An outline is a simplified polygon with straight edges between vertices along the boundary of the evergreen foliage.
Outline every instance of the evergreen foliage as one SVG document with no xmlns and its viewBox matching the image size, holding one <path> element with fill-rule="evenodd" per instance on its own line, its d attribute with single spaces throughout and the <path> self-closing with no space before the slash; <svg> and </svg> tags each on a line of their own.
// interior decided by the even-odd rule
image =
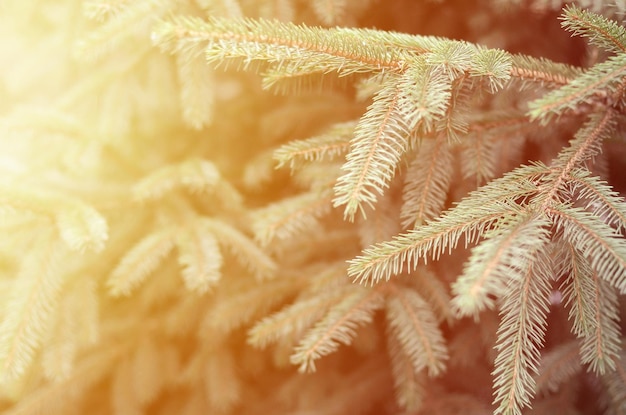
<svg viewBox="0 0 626 415">
<path fill-rule="evenodd" d="M 74 0 L 26 2 L 7 0 L 0 6 L 0 59 L 0 141 L 0 215 L 0 412 L 7 414 L 347 414 L 626 414 L 625 308 L 626 280 L 625 124 L 626 106 L 626 5 L 623 1 L 401 0 L 382 2 L 351 0 Z"/>
</svg>

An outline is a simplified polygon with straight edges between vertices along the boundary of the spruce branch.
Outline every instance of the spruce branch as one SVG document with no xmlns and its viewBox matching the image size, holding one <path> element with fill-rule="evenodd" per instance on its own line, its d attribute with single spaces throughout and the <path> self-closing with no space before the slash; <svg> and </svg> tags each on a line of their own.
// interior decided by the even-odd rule
<svg viewBox="0 0 626 415">
<path fill-rule="evenodd" d="M 294 340 L 300 337 L 317 321 L 322 318 L 329 308 L 341 301 L 345 296 L 349 294 L 350 288 L 349 284 L 332 290 L 323 290 L 315 295 L 308 298 L 304 297 L 300 298 L 292 304 L 269 316 L 264 318 L 255 324 L 248 332 L 248 343 L 260 348 L 264 348 L 270 343 L 276 342 L 280 340 Z"/>
<path fill-rule="evenodd" d="M 207 226 L 203 226 L 202 221 L 196 221 L 192 225 L 186 226 L 179 229 L 176 234 L 176 245 L 178 252 L 178 262 L 183 267 L 182 274 L 186 287 L 190 290 L 194 290 L 200 293 L 205 293 L 213 286 L 218 283 L 222 275 L 221 269 L 223 260 L 218 241 Z"/>
<path fill-rule="evenodd" d="M 438 326 L 436 318 L 427 302 L 414 290 L 398 287 L 391 282 L 386 288 L 389 294 L 386 300 L 386 315 L 390 330 L 397 339 L 403 352 L 409 357 L 414 371 L 418 373 L 425 369 L 431 377 L 439 375 L 444 371 L 448 353 L 442 333 Z"/>
<path fill-rule="evenodd" d="M 538 371 L 540 353 L 547 326 L 547 315 L 549 307 L 550 277 L 551 271 L 549 261 L 540 250 L 521 277 L 511 282 L 502 299 L 501 312 L 502 319 L 498 331 L 498 339 L 495 347 L 498 353 L 495 361 L 494 378 L 494 403 L 497 407 L 493 414 L 512 415 L 522 415 L 522 407 L 529 406 L 535 389 L 535 381 L 533 377 Z"/>
<path fill-rule="evenodd" d="M 436 261 L 446 250 L 450 253 L 464 235 L 466 244 L 474 242 L 482 233 L 507 214 L 515 214 L 520 212 L 514 207 L 499 203 L 480 210 L 475 206 L 476 217 L 469 218 L 464 215 L 462 219 L 459 214 L 451 211 L 423 226 L 394 237 L 391 241 L 378 243 L 364 250 L 361 255 L 349 261 L 350 265 L 348 272 L 351 278 L 363 284 L 374 284 L 383 279 L 388 281 L 392 275 L 397 275 L 405 269 L 410 270 L 416 268 L 421 257 L 425 263 L 430 255 Z"/>
<path fill-rule="evenodd" d="M 300 372 L 315 371 L 315 361 L 337 350 L 341 344 L 350 345 L 356 334 L 356 330 L 359 326 L 371 323 L 374 311 L 383 306 L 383 297 L 380 290 L 355 287 L 351 293 L 330 310 L 323 319 L 318 322 L 312 330 L 308 332 L 295 349 L 291 359 L 292 364 L 299 364 Z"/>
<path fill-rule="evenodd" d="M 451 90 L 466 76 L 486 78 L 489 92 L 500 90 L 515 74 L 532 79 L 536 71 L 539 82 L 568 76 L 567 68 L 531 58 L 519 58 L 517 67 L 510 54 L 502 51 L 483 48 L 467 43 L 431 37 L 413 36 L 366 29 L 320 28 L 261 20 L 213 18 L 206 22 L 195 18 L 174 18 L 161 24 L 155 35 L 156 42 L 174 50 L 171 44 L 202 42 L 207 44 L 207 60 L 222 63 L 236 60 L 245 68 L 254 63 L 256 67 L 269 69 L 270 79 L 290 78 L 334 72 L 341 76 L 363 73 L 384 75 L 383 82 L 374 97 L 374 101 L 356 127 L 344 168 L 345 173 L 339 178 L 335 186 L 334 206 L 344 206 L 344 217 L 352 221 L 357 211 L 364 213 L 364 206 L 372 207 L 393 178 L 397 165 L 408 147 L 409 137 L 419 131 L 429 133 L 443 124 L 452 136 L 466 127 L 456 118 L 458 93 Z M 542 77 L 542 71 L 555 74 Z"/>
<path fill-rule="evenodd" d="M 553 162 L 553 171 L 543 179 L 542 192 L 541 196 L 537 199 L 536 203 L 541 203 L 538 211 L 544 211 L 551 205 L 558 201 L 560 193 L 564 192 L 568 194 L 567 183 L 567 178 L 574 169 L 582 167 L 587 160 L 591 159 L 601 152 L 602 145 L 603 141 L 609 137 L 614 129 L 616 113 L 612 109 L 603 113 L 592 115 L 586 123 L 576 133 L 574 139 L 570 142 L 570 146 L 561 151 Z"/>
<path fill-rule="evenodd" d="M 617 233 L 622 233 L 626 227 L 626 201 L 604 181 L 597 177 L 593 177 L 588 170 L 580 168 L 574 168 L 566 178 L 566 182 L 570 189 L 570 198 L 583 204 L 584 207 L 595 216 L 600 218 L 611 227 L 614 227 Z"/>
<path fill-rule="evenodd" d="M 90 387 L 109 376 L 111 368 L 118 364 L 123 356 L 128 354 L 130 348 L 128 342 L 112 344 L 101 353 L 89 355 L 80 362 L 68 378 L 58 382 L 51 382 L 22 399 L 14 406 L 5 411 L 8 415 L 36 414 L 57 409 L 59 413 L 73 410 L 67 403 L 75 405 L 80 398 L 66 395 L 66 399 L 61 402 L 58 398 L 66 394 L 68 389 L 74 391 L 80 396 L 88 391 Z"/>
<path fill-rule="evenodd" d="M 556 206 L 547 208 L 546 212 L 552 221 L 563 234 L 564 238 L 569 242 L 586 257 L 594 271 L 598 273 L 602 279 L 608 282 L 622 293 L 626 293 L 626 241 L 604 222 L 587 211 L 577 208 L 565 206 Z"/>
<path fill-rule="evenodd" d="M 474 177 L 478 185 L 496 178 L 498 173 L 503 173 L 510 169 L 510 161 L 519 159 L 515 155 L 521 153 L 522 146 L 526 140 L 526 135 L 535 131 L 539 126 L 530 122 L 527 116 L 512 111 L 493 111 L 473 116 L 467 124 L 467 133 L 461 142 L 461 157 L 463 161 L 461 169 L 464 178 L 468 179 Z"/>
<path fill-rule="evenodd" d="M 574 340 L 560 344 L 551 350 L 542 355 L 539 366 L 539 372 L 535 377 L 536 391 L 538 395 L 546 395 L 556 392 L 565 383 L 572 380 L 572 378 L 582 372 L 582 368 L 579 351 L 580 345 L 578 341 Z"/>
<path fill-rule="evenodd" d="M 159 265 L 174 247 L 175 241 L 176 227 L 169 226 L 150 233 L 137 242 L 122 258 L 113 270 L 108 278 L 107 283 L 110 293 L 114 296 L 126 296 L 156 270 Z"/>
<path fill-rule="evenodd" d="M 347 153 L 349 148 L 350 139 L 354 133 L 356 122 L 347 122 L 333 125 L 327 132 L 321 135 L 302 140 L 293 140 L 283 145 L 274 151 L 273 158 L 278 162 L 277 169 L 287 165 L 293 170 L 307 162 L 326 160 L 332 160 Z"/>
<path fill-rule="evenodd" d="M 620 351 L 615 370 L 604 374 L 600 377 L 601 383 L 605 388 L 604 398 L 607 400 L 607 413 L 613 415 L 617 415 L 624 412 L 626 408 L 626 354 L 623 348 Z"/>
<path fill-rule="evenodd" d="M 135 184 L 133 188 L 133 195 L 136 200 L 141 202 L 151 200 L 158 199 L 178 188 L 185 188 L 194 193 L 214 191 L 223 180 L 217 166 L 210 161 L 198 159 L 190 159 L 176 164 L 172 163 L 158 169 L 150 173 Z M 234 187 L 229 193 L 236 194 Z"/>
<path fill-rule="evenodd" d="M 364 72 L 400 71 L 404 68 L 406 57 L 403 51 L 391 49 L 375 37 L 376 32 L 344 28 L 324 29 L 274 21 L 243 19 L 233 19 L 211 18 L 206 22 L 197 18 L 187 18 L 173 17 L 170 21 L 162 23 L 156 31 L 154 37 L 157 43 L 169 48 L 182 40 L 193 42 L 208 42 L 206 57 L 209 62 L 225 63 L 229 59 L 240 59 L 245 67 L 256 61 L 263 62 L 272 65 L 279 65 L 284 74 L 295 73 L 337 72 L 340 76 Z"/>
<path fill-rule="evenodd" d="M 202 218 L 208 230 L 213 233 L 223 248 L 228 249 L 234 256 L 237 261 L 247 269 L 259 280 L 263 280 L 275 277 L 277 270 L 277 265 L 273 259 L 257 245 L 254 241 L 241 231 L 234 226 L 222 220 L 207 218 Z"/>
<path fill-rule="evenodd" d="M 450 84 L 442 72 L 422 67 L 423 63 L 418 61 L 400 77 L 388 77 L 384 86 L 375 96 L 374 101 L 360 121 L 356 128 L 350 151 L 343 169 L 347 172 L 339 178 L 335 187 L 336 196 L 334 200 L 334 206 L 345 205 L 344 216 L 352 221 L 357 210 L 363 210 L 363 205 L 371 206 L 376 200 L 377 194 L 381 194 L 393 177 L 397 165 L 409 145 L 409 138 L 416 130 L 431 131 L 437 121 L 445 115 L 450 97 Z"/>
<path fill-rule="evenodd" d="M 43 341 L 61 298 L 62 289 L 69 275 L 59 273 L 61 262 L 68 259 L 65 257 L 66 251 L 63 245 L 54 240 L 54 236 L 47 232 L 40 236 L 36 243 L 41 249 L 37 251 L 37 255 L 32 255 L 23 263 L 7 297 L 7 304 L 0 325 L 0 385 L 7 386 L 22 380 L 29 370 Z"/>
<path fill-rule="evenodd" d="M 363 205 L 372 206 L 378 197 L 389 184 L 395 172 L 396 167 L 402 155 L 408 147 L 408 138 L 412 129 L 408 124 L 410 116 L 402 114 L 403 109 L 400 102 L 400 98 L 404 92 L 395 83 L 389 82 L 376 96 L 373 103 L 357 125 L 354 138 L 351 142 L 351 149 L 342 168 L 345 172 L 338 180 L 335 186 L 335 198 L 333 202 L 335 207 L 345 205 L 344 216 L 350 220 L 354 220 L 355 213 L 359 210 L 364 214 Z"/>
<path fill-rule="evenodd" d="M 558 187 L 564 183 L 564 179 L 563 175 L 569 174 L 575 167 L 581 167 L 582 164 L 600 154 L 603 142 L 610 138 L 615 129 L 617 113 L 611 109 L 590 116 L 588 121 L 576 133 L 569 147 L 560 152 L 553 165 L 562 168 L 561 176 L 558 180 Z"/>
<path fill-rule="evenodd" d="M 593 293 L 595 292 L 592 275 L 594 272 L 590 265 L 589 261 L 577 250 L 569 243 L 564 246 L 565 256 L 568 260 L 563 271 L 568 275 L 561 284 L 564 306 L 569 309 L 569 319 L 573 321 L 572 328 L 572 332 L 579 337 L 589 336 L 593 332 L 595 325 L 597 325 Z"/>
<path fill-rule="evenodd" d="M 405 284 L 415 290 L 421 297 L 427 301 L 436 317 L 438 322 L 446 322 L 451 323 L 455 318 L 450 303 L 451 299 L 449 285 L 443 281 L 433 272 L 426 267 L 421 267 L 416 270 L 418 274 L 407 278 Z"/>
<path fill-rule="evenodd" d="M 436 43 L 429 52 L 425 54 L 426 63 L 431 66 L 436 70 L 441 71 L 449 80 L 453 80 L 461 76 L 472 68 L 472 59 L 475 59 L 475 50 L 471 44 L 464 42 L 445 40 Z"/>
<path fill-rule="evenodd" d="M 407 269 L 415 268 L 420 258 L 426 259 L 430 257 L 437 260 L 447 249 L 450 253 L 464 235 L 466 245 L 474 242 L 478 239 L 499 220 L 509 215 L 516 215 L 522 213 L 522 209 L 517 205 L 518 201 L 536 193 L 537 189 L 535 181 L 541 173 L 545 172 L 546 167 L 541 165 L 532 165 L 519 168 L 495 180 L 472 192 L 452 209 L 445 212 L 440 216 L 422 226 L 395 237 L 391 241 L 379 243 L 364 250 L 362 255 L 350 261 L 349 276 L 363 283 L 375 283 L 382 279 L 388 280 L 391 276 L 401 273 L 406 263 Z"/>
<path fill-rule="evenodd" d="M 267 314 L 275 307 L 293 297 L 303 285 L 301 280 L 294 281 L 288 278 L 275 278 L 262 284 L 240 283 L 236 285 L 231 285 L 228 289 L 216 290 L 217 301 L 210 307 L 204 307 L 205 312 L 200 325 L 203 334 L 207 337 L 220 333 L 224 335 L 232 332 L 245 326 Z M 207 338 L 208 342 L 212 340 Z"/>
<path fill-rule="evenodd" d="M 54 382 L 62 382 L 71 376 L 76 367 L 76 363 L 80 360 L 79 353 L 83 348 L 92 347 L 97 344 L 100 339 L 101 326 L 98 311 L 100 304 L 97 283 L 92 280 L 86 280 L 72 281 L 63 289 L 63 300 L 59 305 L 59 309 L 52 319 L 54 323 L 50 326 L 57 328 L 52 338 L 48 339 L 47 346 L 41 350 L 41 362 L 45 377 Z M 63 325 L 57 326 L 61 320 Z"/>
<path fill-rule="evenodd" d="M 575 5 L 567 5 L 564 9 L 561 19 L 563 28 L 569 31 L 574 35 L 588 38 L 591 43 L 613 53 L 622 53 L 626 52 L 626 29 L 615 22 L 599 14 L 584 10 Z"/>
<path fill-rule="evenodd" d="M 487 232 L 484 236 L 486 240 L 473 249 L 469 260 L 466 264 L 462 274 L 452 285 L 453 298 L 452 305 L 460 316 L 477 315 L 486 308 L 494 308 L 495 299 L 502 297 L 507 291 L 510 285 L 523 278 L 531 265 L 535 256 L 547 245 L 549 238 L 548 231 L 549 223 L 545 218 L 535 215 L 518 215 L 500 220 L 494 230 Z"/>
<path fill-rule="evenodd" d="M 474 95 L 476 89 L 480 87 L 484 87 L 485 81 L 475 82 L 467 75 L 463 75 L 452 81 L 450 91 L 450 98 L 444 115 L 437 121 L 436 132 L 445 135 L 449 144 L 453 146 L 462 141 L 467 135 L 469 126 L 468 122 L 473 104 L 477 101 Z"/>
<path fill-rule="evenodd" d="M 460 166 L 465 179 L 475 178 L 475 181 L 479 184 L 483 184 L 494 177 L 497 159 L 496 155 L 499 148 L 502 143 L 499 141 L 483 134 L 476 134 L 471 137 L 471 140 L 465 140 L 461 143 L 462 155 L 463 160 L 468 160 Z M 513 139 L 504 145 L 508 146 L 513 146 Z"/>
<path fill-rule="evenodd" d="M 199 130 L 210 124 L 213 119 L 215 104 L 215 95 L 216 81 L 214 72 L 211 68 L 207 66 L 202 55 L 202 48 L 195 46 L 180 52 L 176 57 L 179 81 L 181 85 L 180 92 L 180 100 L 183 111 L 183 118 L 185 122 L 195 129 Z"/>
<path fill-rule="evenodd" d="M 416 372 L 410 358 L 404 351 L 397 337 L 392 334 L 388 325 L 387 346 L 394 383 L 396 399 L 400 407 L 409 411 L 414 411 L 419 409 L 423 405 L 425 390 L 426 376 L 423 372 L 419 373 Z"/>
<path fill-rule="evenodd" d="M 510 54 L 504 51 L 496 49 L 480 49 L 472 56 L 471 65 L 469 71 L 470 75 L 475 77 L 478 76 L 486 78 L 488 82 L 488 88 L 489 92 L 494 93 L 502 89 L 511 78 L 514 73 L 512 60 Z"/>
<path fill-rule="evenodd" d="M 568 84 L 582 73 L 581 69 L 569 65 L 553 62 L 543 58 L 535 58 L 525 55 L 511 55 L 511 79 L 522 83 L 522 87 L 535 87 L 538 85 L 552 88 L 556 88 L 564 86 Z"/>
<path fill-rule="evenodd" d="M 95 209 L 88 205 L 78 202 L 73 205 L 59 211 L 56 216 L 56 223 L 62 240 L 67 244 L 70 249 L 81 252 L 90 251 L 99 252 L 103 250 L 108 237 L 108 225 L 106 220 Z"/>
<path fill-rule="evenodd" d="M 402 220 L 402 226 L 406 228 L 412 228 L 438 216 L 443 208 L 449 188 L 453 171 L 449 168 L 453 161 L 453 156 L 448 145 L 444 141 L 442 137 L 434 140 L 424 140 L 420 146 L 418 152 L 411 161 L 405 174 L 403 192 L 403 202 L 400 216 Z"/>
<path fill-rule="evenodd" d="M 269 246 L 272 241 L 277 240 L 286 241 L 308 229 L 312 229 L 319 225 L 319 219 L 328 214 L 332 206 L 332 191 L 328 189 L 324 191 L 312 191 L 299 195 L 284 199 L 255 211 L 251 213 L 252 226 L 256 240 L 264 247 Z"/>
<path fill-rule="evenodd" d="M 581 359 L 583 364 L 588 364 L 591 371 L 601 375 L 616 369 L 616 363 L 619 358 L 619 352 L 621 348 L 621 343 L 619 321 L 618 298 L 616 290 L 606 281 L 600 278 L 596 271 L 587 276 L 593 279 L 590 283 L 591 289 L 589 293 L 593 308 L 593 320 L 595 324 L 592 332 L 583 337 L 581 348 Z"/>
<path fill-rule="evenodd" d="M 596 105 L 604 106 L 613 104 L 608 98 L 614 93 L 621 90 L 623 79 L 626 75 L 626 54 L 620 54 L 609 58 L 605 61 L 594 66 L 567 84 L 530 103 L 528 113 L 532 120 L 538 120 L 545 123 L 557 116 L 563 115 L 567 112 L 579 111 L 582 105 Z"/>
<path fill-rule="evenodd" d="M 446 65 L 440 65 L 429 63 L 428 55 L 425 60 L 417 59 L 411 62 L 406 70 L 398 80 L 397 87 L 404 92 L 399 96 L 400 112 L 405 119 L 410 132 L 418 131 L 424 133 L 431 133 L 442 119 L 446 116 L 451 103 L 452 95 L 452 80 L 446 72 L 456 70 L 449 61 Z"/>
<path fill-rule="evenodd" d="M 99 252 L 103 250 L 109 237 L 108 223 L 105 217 L 92 206 L 77 198 L 64 196 L 60 192 L 42 188 L 21 186 L 17 183 L 0 183 L 0 206 L 19 215 L 31 213 L 43 219 L 48 219 L 54 223 L 61 239 L 71 250 L 82 252 L 88 251 Z"/>
</svg>

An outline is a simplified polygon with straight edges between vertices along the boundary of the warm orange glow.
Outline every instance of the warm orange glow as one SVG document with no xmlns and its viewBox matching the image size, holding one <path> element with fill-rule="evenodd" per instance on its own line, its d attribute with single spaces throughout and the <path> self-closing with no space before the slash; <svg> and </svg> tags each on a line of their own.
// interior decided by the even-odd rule
<svg viewBox="0 0 626 415">
<path fill-rule="evenodd" d="M 304 151 L 283 160 L 272 152 L 285 143 L 319 135 L 335 124 L 358 120 L 371 101 L 354 99 L 353 79 L 324 78 L 324 86 L 317 89 L 318 74 L 304 80 L 315 85 L 294 94 L 290 83 L 281 78 L 285 96 L 263 90 L 260 77 L 245 71 L 249 62 L 224 63 L 226 71 L 206 64 L 204 47 L 191 44 L 173 54 L 154 45 L 156 24 L 174 15 L 277 18 L 319 26 L 359 26 L 456 38 L 579 65 L 585 59 L 580 42 L 559 29 L 556 10 L 518 10 L 518 18 L 477 1 L 132 0 L 3 0 L 0 4 L 0 264 L 0 412 L 7 415 L 28 414 L 240 414 L 397 414 L 420 404 L 424 414 L 491 413 L 491 364 L 498 317 L 495 311 L 486 312 L 480 329 L 465 320 L 452 324 L 449 288 L 469 253 L 461 248 L 444 260 L 391 281 L 387 288 L 358 287 L 346 278 L 347 261 L 361 254 L 362 249 L 433 217 L 485 181 L 485 177 L 466 177 L 456 153 L 483 150 L 462 144 L 443 155 L 450 161 L 449 196 L 435 206 L 401 212 L 403 164 L 375 212 L 364 204 L 354 208 L 354 223 L 343 218 L 343 206 L 333 208 L 333 184 L 341 172 L 337 161 L 318 160 Z M 428 362 L 416 376 L 410 358 L 392 363 L 387 351 L 401 348 L 385 318 L 384 307 L 415 311 L 403 316 L 410 326 L 438 340 L 423 346 Z M 553 141 L 524 145 L 513 137 L 489 168 L 498 176 L 529 160 L 550 160 L 570 137 L 555 132 Z M 298 355 L 298 345 L 322 319 L 328 319 L 326 342 L 333 334 L 353 344 L 322 352 L 313 346 Z M 511 136 L 524 133 L 527 118 L 519 115 L 472 123 L 467 130 L 479 137 L 485 129 L 508 128 Z M 515 66 L 511 75 L 561 86 L 572 79 Z M 350 133 L 343 140 L 320 142 L 316 150 L 343 158 L 350 146 Z M 384 74 L 405 68 L 400 54 L 379 66 Z M 423 278 L 424 299 L 402 294 L 415 284 L 410 277 Z M 326 312 L 341 301 L 344 313 L 333 320 Z M 443 151 L 444 139 L 419 151 Z M 404 392 L 393 389 L 398 376 L 406 380 Z M 508 105 L 514 98 L 508 96 L 485 105 Z M 391 291 L 398 300 L 391 307 L 384 298 Z M 362 58 L 364 64 L 376 66 L 376 57 Z M 315 373 L 298 373 L 299 368 L 317 367 Z M 405 97 L 406 91 L 398 89 L 394 101 Z M 444 327 L 440 332 L 428 333 L 432 326 Z M 340 333 L 352 323 L 354 333 Z M 449 402 L 431 398 L 447 394 Z M 427 391 L 421 398 L 411 388 Z"/>
</svg>

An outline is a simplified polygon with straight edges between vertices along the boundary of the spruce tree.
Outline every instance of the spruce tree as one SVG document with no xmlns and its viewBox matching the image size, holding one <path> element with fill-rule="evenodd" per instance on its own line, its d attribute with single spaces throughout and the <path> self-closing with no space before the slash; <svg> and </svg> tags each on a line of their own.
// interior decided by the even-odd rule
<svg viewBox="0 0 626 415">
<path fill-rule="evenodd" d="M 5 0 L 0 6 L 0 97 L 0 209 L 0 410 L 4 414 L 353 414 L 426 415 L 626 414 L 626 354 L 623 342 L 626 283 L 626 164 L 626 34 L 624 1 L 414 0 Z"/>
</svg>

